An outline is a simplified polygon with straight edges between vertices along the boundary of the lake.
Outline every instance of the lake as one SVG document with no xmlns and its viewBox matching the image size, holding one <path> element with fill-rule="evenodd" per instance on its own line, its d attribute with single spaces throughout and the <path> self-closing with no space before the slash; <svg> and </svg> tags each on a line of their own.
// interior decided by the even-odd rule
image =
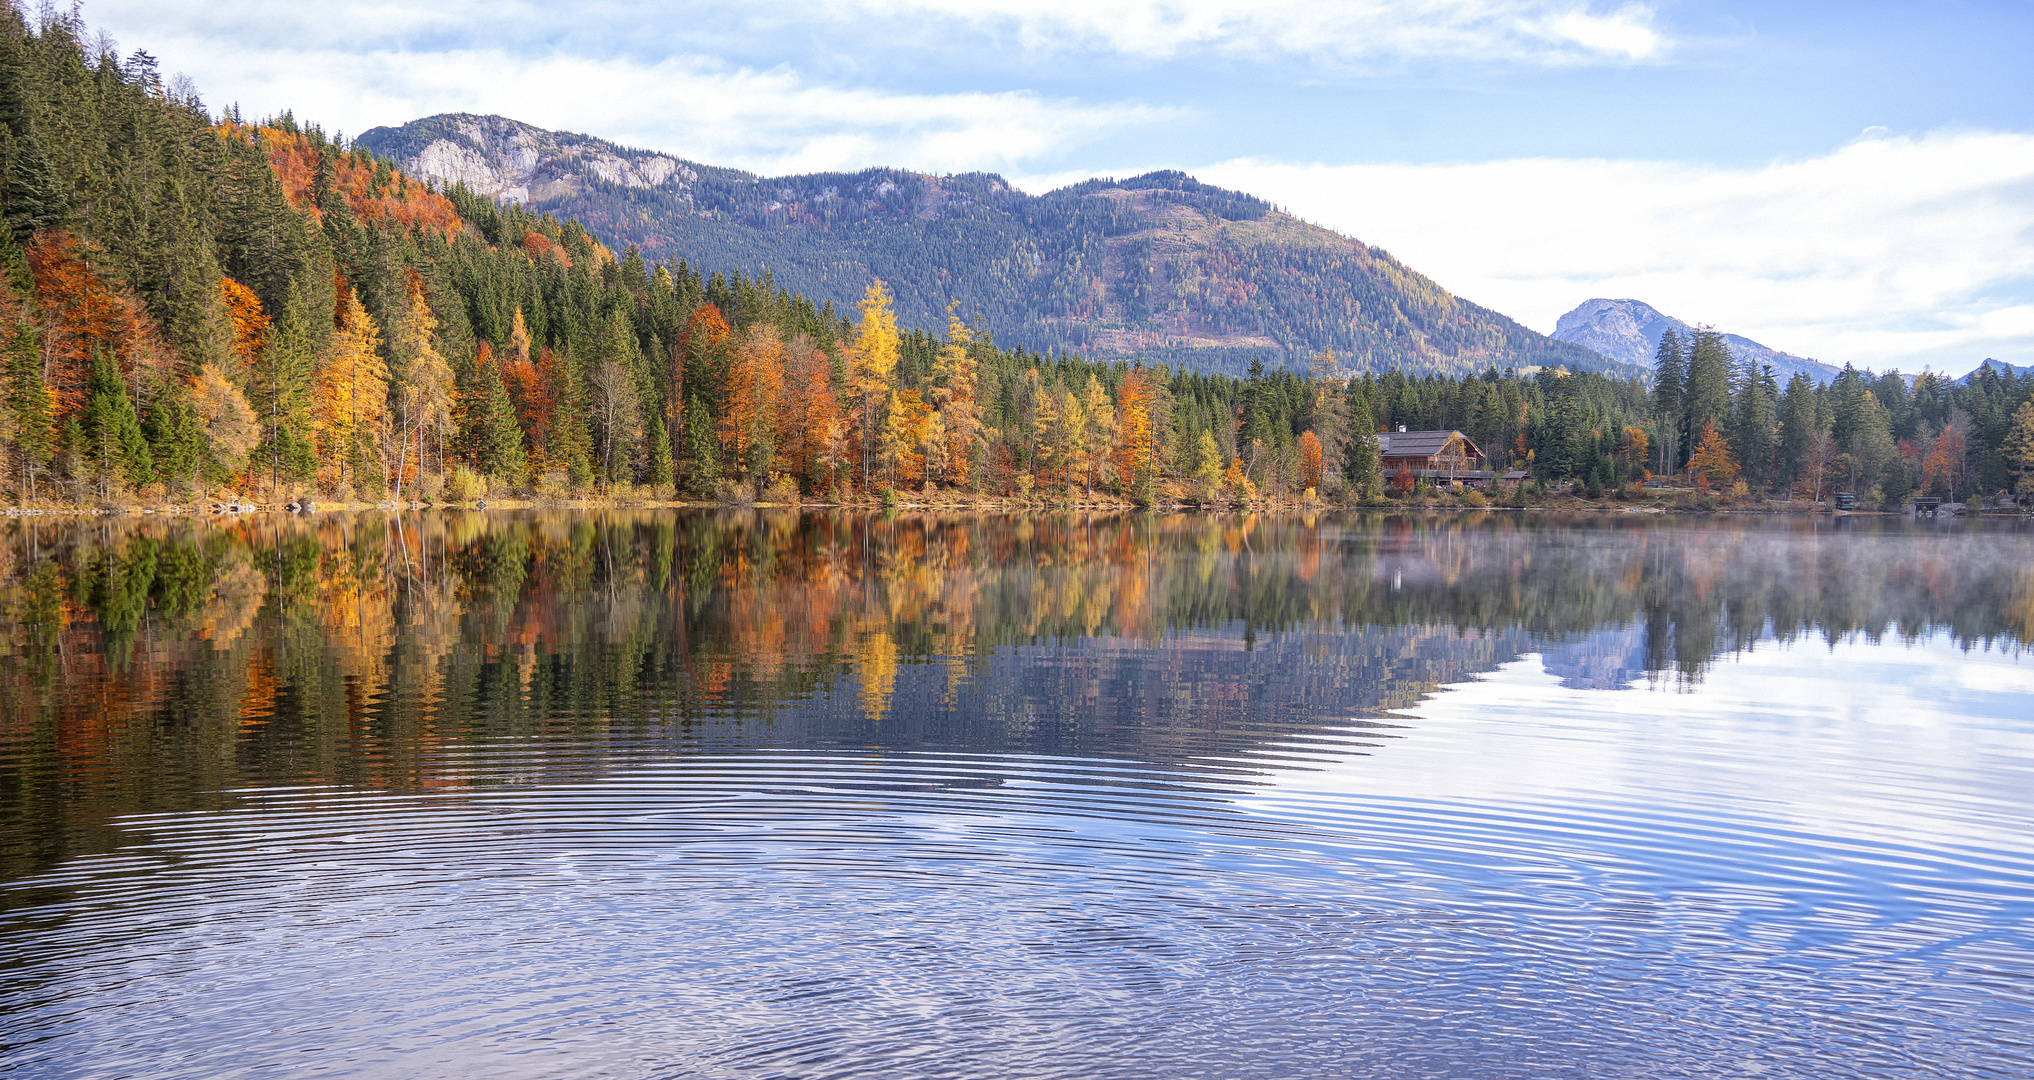
<svg viewBox="0 0 2034 1080">
<path fill-rule="evenodd" d="M 2025 521 L 1699 518 L 1628 514 L 929 516 L 763 511 L 483 512 L 7 521 L 0 537 L 0 1070 L 7 1077 L 2023 1077 L 2034 1074 L 2034 533 Z"/>
</svg>

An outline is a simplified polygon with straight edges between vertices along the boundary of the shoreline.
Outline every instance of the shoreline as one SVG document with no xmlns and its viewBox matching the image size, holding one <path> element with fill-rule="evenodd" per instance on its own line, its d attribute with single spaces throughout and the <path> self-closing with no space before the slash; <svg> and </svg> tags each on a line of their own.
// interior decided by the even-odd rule
<svg viewBox="0 0 2034 1080">
<path fill-rule="evenodd" d="M 1692 507 L 1661 503 L 1577 500 L 1524 506 L 1390 503 L 1367 505 L 1276 503 L 1259 505 L 1167 503 L 1144 506 L 1119 501 L 1054 503 L 993 498 L 979 499 L 829 502 L 821 500 L 732 502 L 655 499 L 509 499 L 474 502 L 407 503 L 379 502 L 311 503 L 309 510 L 242 502 L 234 508 L 172 504 L 117 507 L 6 507 L 0 511 L 6 517 L 192 517 L 224 520 L 259 515 L 313 516 L 331 513 L 407 513 L 566 510 L 578 511 L 687 509 L 838 510 L 1028 514 L 1058 514 L 1074 512 L 1235 513 L 1272 514 L 1346 512 L 1513 512 L 1782 517 L 1918 517 L 1913 510 L 1844 510 L 1792 507 L 1785 505 Z M 1962 517 L 2011 518 L 2034 516 L 2034 510 L 1981 509 L 1969 511 Z"/>
</svg>

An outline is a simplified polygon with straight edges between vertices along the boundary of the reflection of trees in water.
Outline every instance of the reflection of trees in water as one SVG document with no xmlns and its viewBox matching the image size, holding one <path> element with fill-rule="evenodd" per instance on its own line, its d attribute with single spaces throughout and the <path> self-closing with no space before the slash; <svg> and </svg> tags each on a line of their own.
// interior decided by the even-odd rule
<svg viewBox="0 0 2034 1080">
<path fill-rule="evenodd" d="M 1153 760 L 1245 751 L 1369 711 L 1406 707 L 1437 683 L 1491 668 L 1542 641 L 1571 641 L 1611 626 L 1642 632 L 1646 668 L 1694 678 L 1719 654 L 1769 637 L 1916 636 L 1945 630 L 1967 643 L 2034 638 L 2034 574 L 2026 529 L 1996 526 L 1919 534 L 1854 518 L 1843 525 L 1469 515 L 1418 517 L 1078 516 L 1022 517 L 649 512 L 274 516 L 221 523 L 161 520 L 13 524 L 0 557 L 5 639 L 0 798 L 18 821 L 176 806 L 252 780 L 313 779 L 393 785 L 460 783 L 446 747 L 479 738 L 543 735 L 647 735 L 723 744 L 898 745 L 1116 754 Z M 68 840 L 14 829 L 7 861 L 43 862 Z"/>
</svg>

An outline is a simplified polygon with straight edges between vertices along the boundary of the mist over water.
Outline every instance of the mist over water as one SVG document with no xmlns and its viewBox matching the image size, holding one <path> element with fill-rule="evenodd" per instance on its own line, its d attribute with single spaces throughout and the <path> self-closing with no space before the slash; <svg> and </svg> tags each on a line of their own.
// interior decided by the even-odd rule
<svg viewBox="0 0 2034 1080">
<path fill-rule="evenodd" d="M 648 511 L 13 524 L 0 541 L 0 1076 L 364 1076 L 2023 1076 L 2034 1070 L 2034 642 L 2034 530 L 2010 521 L 1782 521 L 1538 515 L 946 517 Z"/>
</svg>

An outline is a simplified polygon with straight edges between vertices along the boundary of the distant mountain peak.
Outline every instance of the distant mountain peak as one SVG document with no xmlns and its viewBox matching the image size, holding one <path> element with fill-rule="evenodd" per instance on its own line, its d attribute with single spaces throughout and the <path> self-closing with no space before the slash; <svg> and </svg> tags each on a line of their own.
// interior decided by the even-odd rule
<svg viewBox="0 0 2034 1080">
<path fill-rule="evenodd" d="M 1636 299 L 1590 298 L 1559 318 L 1553 338 L 1582 345 L 1610 359 L 1650 367 L 1668 328 L 1685 335 L 1693 330 L 1689 324 Z M 1796 373 L 1803 373 L 1818 382 L 1826 382 L 1840 374 L 1840 368 L 1820 361 L 1779 351 L 1741 336 L 1725 333 L 1723 338 L 1736 358 L 1770 366 L 1782 383 Z"/>
</svg>

